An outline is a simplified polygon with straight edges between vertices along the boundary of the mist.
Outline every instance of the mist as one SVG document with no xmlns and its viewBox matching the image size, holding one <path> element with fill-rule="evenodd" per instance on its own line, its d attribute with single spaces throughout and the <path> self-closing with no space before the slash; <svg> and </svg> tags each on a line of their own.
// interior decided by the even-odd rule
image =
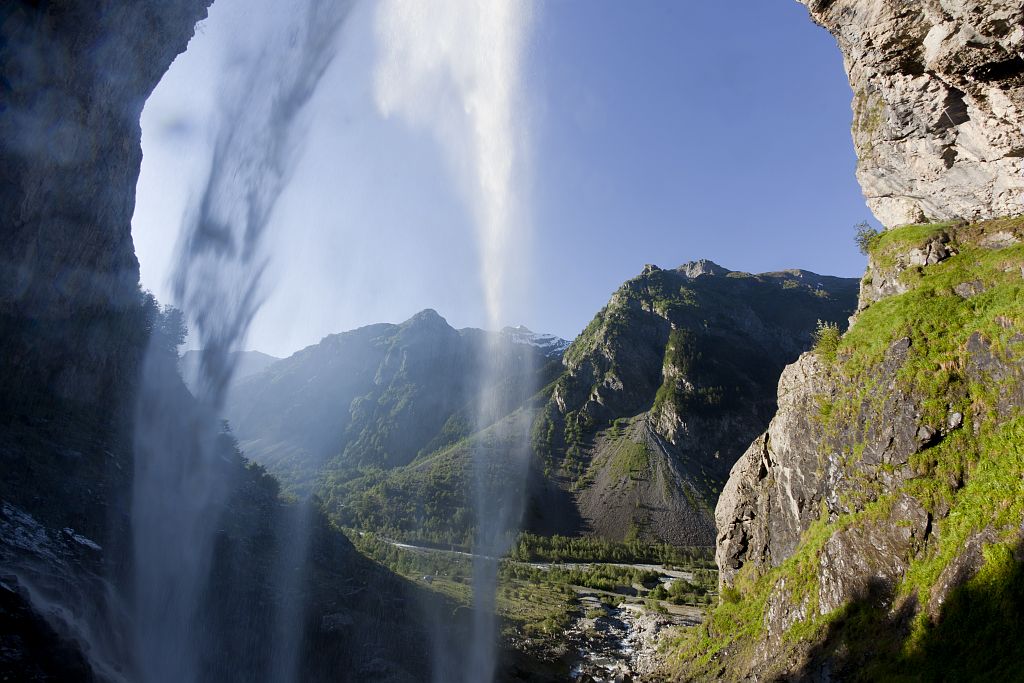
<svg viewBox="0 0 1024 683">
<path fill-rule="evenodd" d="M 512 268 L 527 244 L 528 228 L 525 195 L 529 138 L 521 107 L 521 63 L 530 25 L 531 4 L 523 2 L 481 4 L 459 0 L 428 4 L 407 0 L 392 0 L 379 5 L 376 27 L 380 48 L 375 70 L 375 102 L 383 115 L 400 117 L 411 126 L 425 128 L 439 141 L 473 218 L 478 253 L 479 279 L 489 329 L 499 328 L 512 300 L 519 296 L 525 281 Z M 496 597 L 498 562 L 521 515 L 522 501 L 500 493 L 520 490 L 528 468 L 528 429 L 512 434 L 519 422 L 495 427 L 490 439 L 507 444 L 502 454 L 482 437 L 474 440 L 472 462 L 477 531 L 474 543 L 473 582 L 473 630 L 467 653 L 445 653 L 441 642 L 437 658 L 458 657 L 463 663 L 461 681 L 490 681 L 496 665 Z M 482 387 L 490 386 L 499 373 L 497 340 L 493 341 L 480 379 L 481 393 L 476 422 L 478 432 L 488 426 L 495 411 Z M 500 478 L 493 476 L 494 459 L 506 457 L 515 464 Z M 454 667 L 446 666 L 435 681 L 451 680 Z"/>
<path fill-rule="evenodd" d="M 252 54 L 236 53 L 237 63 L 226 72 L 217 109 L 213 150 L 202 191 L 185 215 L 173 275 L 174 302 L 184 310 L 202 353 L 194 405 L 165 350 L 180 340 L 153 335 L 144 365 L 135 424 L 135 472 L 132 511 L 135 556 L 134 597 L 139 678 L 150 683 L 195 681 L 201 678 L 197 635 L 215 627 L 202 621 L 200 602 L 210 573 L 215 534 L 230 483 L 219 416 L 234 369 L 233 351 L 243 347 L 251 323 L 263 299 L 264 275 L 269 257 L 262 240 L 303 145 L 303 110 L 334 54 L 338 31 L 349 5 L 328 0 L 308 0 L 289 23 L 271 26 L 252 44 L 260 47 Z M 281 640 L 285 656 L 278 657 L 275 680 L 290 680 L 295 646 Z M 289 548 L 294 552 L 304 547 L 299 541 Z M 304 534 L 298 527 L 284 537 Z"/>
</svg>

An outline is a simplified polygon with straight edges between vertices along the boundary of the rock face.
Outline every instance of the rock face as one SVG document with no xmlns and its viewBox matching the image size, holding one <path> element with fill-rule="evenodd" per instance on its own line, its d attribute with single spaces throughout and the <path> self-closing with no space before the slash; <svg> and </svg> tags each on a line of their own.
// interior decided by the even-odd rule
<svg viewBox="0 0 1024 683">
<path fill-rule="evenodd" d="M 125 317 L 139 307 L 138 266 L 130 233 L 136 184 L 142 159 L 139 119 L 144 102 L 176 55 L 183 51 L 212 0 L 175 0 L 171 2 L 74 1 L 57 3 L 15 2 L 4 8 L 0 34 L 0 70 L 5 76 L 0 98 L 0 217 L 4 237 L 0 250 L 0 377 L 25 390 L 44 383 L 63 399 L 87 402 L 117 392 L 110 384 L 122 373 L 125 334 L 108 334 L 112 317 Z"/>
<path fill-rule="evenodd" d="M 631 534 L 677 544 L 708 545 L 714 540 L 710 508 L 729 468 L 769 420 L 775 408 L 774 389 L 783 367 L 810 346 L 818 320 L 840 322 L 853 307 L 856 281 L 795 271 L 755 275 L 735 272 L 703 259 L 668 271 L 649 264 L 639 276 L 625 283 L 566 352 L 564 374 L 559 378 L 535 428 L 535 450 L 544 460 L 548 478 L 580 513 L 581 529 L 620 541 Z M 534 519 L 539 531 L 567 533 L 581 530 L 558 527 L 573 517 Z M 535 505 L 535 509 L 563 509 L 549 502 Z M 545 494 L 549 500 L 558 497 L 550 488 Z"/>
<path fill-rule="evenodd" d="M 176 55 L 184 51 L 198 21 L 204 18 L 212 0 L 177 0 L 173 2 L 63 2 L 58 4 L 16 3 L 5 12 L 0 60 L 5 77 L 4 114 L 0 123 L 0 205 L 5 225 L 0 290 L 0 312 L 20 311 L 46 317 L 68 316 L 82 307 L 131 305 L 139 277 L 130 233 L 135 187 L 141 162 L 139 118 L 145 101 Z"/>
<path fill-rule="evenodd" d="M 756 638 L 739 642 L 724 665 L 728 679 L 750 676 L 812 677 L 829 670 L 833 679 L 884 679 L 901 670 L 885 666 L 917 666 L 908 654 L 934 648 L 947 661 L 976 676 L 963 655 L 973 649 L 972 640 L 929 640 L 930 635 L 966 616 L 948 605 L 984 566 L 991 577 L 990 557 L 1018 557 L 1024 534 L 1024 508 L 1011 502 L 1024 494 L 1020 454 L 1024 408 L 1024 334 L 1018 301 L 1024 290 L 1024 218 L 906 227 L 886 232 L 873 244 L 858 313 L 835 354 L 807 352 L 781 374 L 776 417 L 733 467 L 716 509 L 717 559 L 722 587 L 736 589 L 743 600 L 765 600 L 767 607 Z M 917 646 L 899 650 L 912 618 L 924 611 L 927 627 Z M 894 633 L 891 646 L 871 642 L 865 622 Z M 844 631 L 844 615 L 859 614 L 863 622 Z M 783 637 L 799 623 L 812 638 Z M 983 593 L 1011 590 L 999 581 L 986 583 Z M 1017 666 L 1016 660 L 993 656 L 991 666 Z M 868 674 L 852 673 L 866 662 L 883 667 Z M 978 609 L 976 620 L 1000 620 Z"/>
<path fill-rule="evenodd" d="M 816 397 L 835 391 L 821 376 L 820 362 L 815 354 L 807 353 L 784 371 L 779 382 L 778 410 L 768 432 L 758 437 L 732 468 L 716 507 L 716 526 L 718 530 L 716 557 L 722 584 L 729 584 L 737 570 L 748 562 L 772 566 L 792 554 L 803 532 L 817 516 L 826 480 L 818 474 L 816 439 L 818 429 L 813 420 Z"/>
<path fill-rule="evenodd" d="M 853 138 L 859 161 L 857 175 L 871 209 L 885 226 L 958 218 L 977 219 L 1024 213 L 1024 43 L 1024 8 L 1018 0 L 799 0 L 809 8 L 812 18 L 835 36 L 842 51 L 853 94 Z"/>
</svg>

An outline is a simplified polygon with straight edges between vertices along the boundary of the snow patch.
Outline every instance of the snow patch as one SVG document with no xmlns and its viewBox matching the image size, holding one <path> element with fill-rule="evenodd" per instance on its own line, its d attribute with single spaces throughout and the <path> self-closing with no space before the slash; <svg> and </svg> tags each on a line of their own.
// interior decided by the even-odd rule
<svg viewBox="0 0 1024 683">
<path fill-rule="evenodd" d="M 570 345 L 571 342 L 551 334 L 536 333 L 524 326 L 520 325 L 515 327 L 506 327 L 502 329 L 501 334 L 513 343 L 531 346 L 540 349 L 548 358 L 560 357 Z"/>
</svg>

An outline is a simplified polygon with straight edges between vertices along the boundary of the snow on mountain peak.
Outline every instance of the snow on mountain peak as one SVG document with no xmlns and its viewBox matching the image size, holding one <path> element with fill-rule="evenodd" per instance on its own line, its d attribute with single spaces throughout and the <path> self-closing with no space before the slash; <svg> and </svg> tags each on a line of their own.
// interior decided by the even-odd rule
<svg viewBox="0 0 1024 683">
<path fill-rule="evenodd" d="M 513 327 L 504 327 L 500 333 L 514 343 L 532 346 L 539 349 L 548 357 L 560 357 L 568 347 L 570 342 L 554 335 L 533 332 L 523 324 Z"/>
</svg>

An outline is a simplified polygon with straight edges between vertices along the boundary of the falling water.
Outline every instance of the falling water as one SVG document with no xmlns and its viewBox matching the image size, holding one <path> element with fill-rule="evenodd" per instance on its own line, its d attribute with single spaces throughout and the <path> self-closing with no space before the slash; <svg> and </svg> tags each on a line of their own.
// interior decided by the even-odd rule
<svg viewBox="0 0 1024 683">
<path fill-rule="evenodd" d="M 489 329 L 499 329 L 504 321 L 503 304 L 515 293 L 507 264 L 523 228 L 521 198 L 525 130 L 514 112 L 521 111 L 519 86 L 521 58 L 530 21 L 530 6 L 524 2 L 476 2 L 470 0 L 424 3 L 414 0 L 391 0 L 379 6 L 377 27 L 382 49 L 376 73 L 377 105 L 384 115 L 397 114 L 435 134 L 448 154 L 470 204 L 477 230 L 481 281 Z M 468 652 L 460 653 L 462 679 L 476 683 L 493 679 L 495 666 L 497 557 L 503 554 L 522 513 L 522 496 L 506 494 L 521 490 L 528 461 L 528 433 L 522 422 L 513 420 L 496 426 L 474 441 L 473 460 L 477 529 L 473 578 L 474 604 L 473 630 Z M 479 386 L 491 386 L 499 373 L 497 339 L 493 339 Z M 477 425 L 479 430 L 490 424 L 495 410 L 482 389 Z M 452 666 L 439 666 L 437 678 L 451 680 Z M 504 458 L 507 466 L 495 468 L 496 458 Z"/>
<path fill-rule="evenodd" d="M 196 638 L 210 638 L 210 625 L 198 623 L 201 594 L 210 575 L 214 541 L 228 485 L 219 415 L 234 368 L 232 351 L 242 348 L 250 322 L 261 304 L 261 279 L 268 259 L 260 243 L 277 201 L 288 182 L 301 142 L 303 110 L 332 58 L 337 35 L 350 3 L 333 0 L 308 0 L 299 7 L 289 6 L 291 20 L 279 23 L 260 43 L 262 49 L 221 88 L 218 126 L 206 183 L 185 220 L 173 280 L 176 301 L 186 312 L 203 351 L 195 405 L 155 336 L 146 357 L 138 402 L 135 439 L 136 459 L 132 511 L 135 558 L 134 595 L 138 678 L 148 683 L 193 681 L 200 677 Z M 278 679 L 289 678 L 289 665 L 277 669 Z"/>
</svg>

